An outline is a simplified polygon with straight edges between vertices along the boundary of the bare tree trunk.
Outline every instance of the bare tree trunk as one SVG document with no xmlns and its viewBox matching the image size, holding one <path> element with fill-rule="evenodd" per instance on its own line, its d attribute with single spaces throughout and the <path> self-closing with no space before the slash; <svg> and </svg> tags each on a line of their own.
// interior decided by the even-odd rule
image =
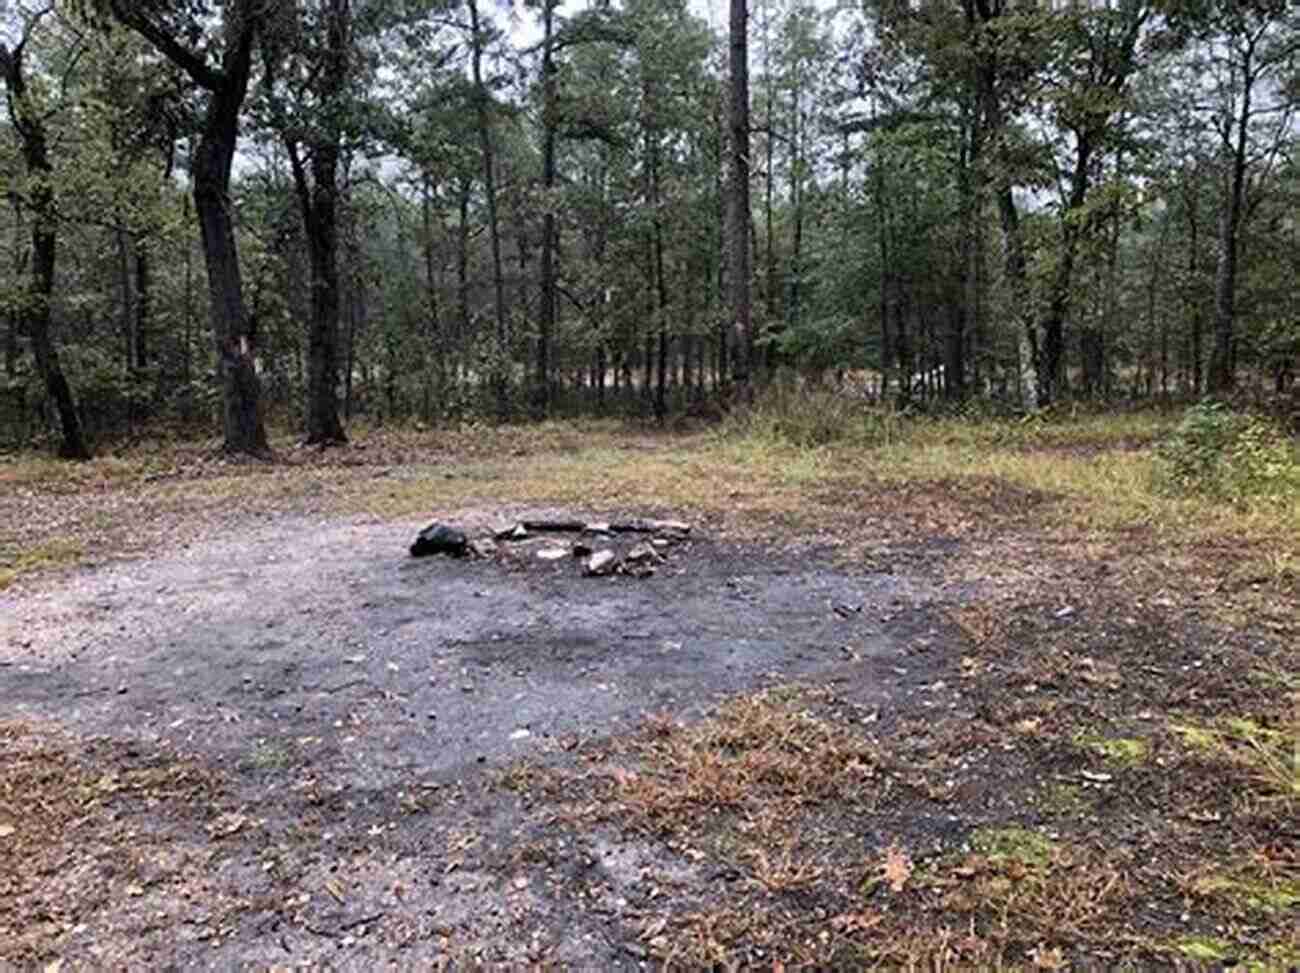
<svg viewBox="0 0 1300 973">
<path fill-rule="evenodd" d="M 457 298 L 459 327 L 460 333 L 458 342 L 460 358 L 464 356 L 464 352 L 471 338 L 472 326 L 469 302 L 469 277 L 468 273 L 469 255 L 469 199 L 472 186 L 470 179 L 462 177 L 458 189 L 457 256 Z"/>
<path fill-rule="evenodd" d="M 9 194 L 14 216 L 14 232 L 12 246 L 13 274 L 16 282 L 26 273 L 26 267 L 30 254 L 24 239 L 25 233 L 21 194 L 12 190 Z M 7 316 L 8 326 L 6 330 L 4 360 L 6 377 L 12 379 L 16 377 L 20 350 L 19 337 L 22 322 L 20 307 L 15 303 L 10 303 Z"/>
<path fill-rule="evenodd" d="M 308 340 L 308 361 L 306 443 L 326 446 L 348 441 L 339 418 L 338 398 L 340 290 L 339 269 L 338 190 L 341 133 L 336 120 L 326 119 L 304 140 L 310 157 L 304 162 L 297 137 L 286 130 L 284 140 L 300 204 L 310 260 L 312 317 Z M 347 85 L 351 39 L 351 0 L 328 0 L 325 24 L 325 40 L 316 93 L 324 104 L 335 104 Z"/>
<path fill-rule="evenodd" d="M 804 219 L 803 196 L 803 123 L 801 97 L 801 72 L 797 71 L 795 84 L 792 91 L 790 181 L 790 203 L 793 220 L 790 263 L 789 305 L 787 309 L 787 319 L 790 327 L 797 328 L 801 318 L 801 290 L 803 226 Z"/>
<path fill-rule="evenodd" d="M 152 252 L 148 241 L 142 234 L 134 240 L 136 279 L 135 365 L 137 369 L 148 368 L 150 355 L 150 335 L 153 313 L 153 289 Z"/>
<path fill-rule="evenodd" d="M 427 319 L 433 364 L 434 377 L 440 412 L 447 390 L 447 343 L 440 311 L 438 267 L 435 252 L 431 180 L 427 172 L 422 182 L 422 220 Z M 427 414 L 426 419 L 433 418 Z"/>
<path fill-rule="evenodd" d="M 132 264 L 132 252 L 125 227 L 119 222 L 114 228 L 114 241 L 117 252 L 120 297 L 121 301 L 121 322 L 123 341 L 123 360 L 124 370 L 129 374 L 135 371 L 135 329 L 136 319 L 135 296 L 135 276 Z"/>
<path fill-rule="evenodd" d="M 1218 231 L 1218 250 L 1215 279 L 1214 324 L 1213 342 L 1208 371 L 1208 391 L 1215 393 L 1230 392 L 1235 385 L 1235 365 L 1233 353 L 1236 285 L 1240 227 L 1244 200 L 1246 132 L 1247 113 L 1243 111 L 1241 119 L 1241 133 L 1226 178 L 1226 193 L 1220 212 Z M 1248 89 L 1245 95 L 1248 104 L 1250 95 Z"/>
<path fill-rule="evenodd" d="M 1199 396 L 1203 387 L 1202 364 L 1203 360 L 1202 339 L 1203 322 L 1200 302 L 1197 297 L 1199 234 L 1199 211 L 1197 187 L 1195 183 L 1186 197 L 1188 212 L 1188 243 L 1187 264 L 1188 280 L 1185 292 L 1189 305 L 1189 316 L 1191 324 L 1190 348 L 1192 385 L 1193 396 Z"/>
<path fill-rule="evenodd" d="M 752 400 L 753 329 L 751 301 L 749 228 L 751 223 L 749 173 L 750 134 L 747 33 L 748 29 L 747 0 L 730 0 L 730 112 L 729 116 L 731 159 L 729 195 L 730 211 L 729 225 L 730 231 L 729 249 L 733 348 L 731 376 L 739 401 Z"/>
<path fill-rule="evenodd" d="M 535 415 L 544 417 L 550 412 L 551 388 L 551 346 L 556 323 L 556 272 L 555 268 L 556 228 L 553 195 L 556 178 L 556 133 L 557 117 L 556 68 L 552 55 L 554 14 L 557 0 L 543 0 L 543 36 L 542 59 L 543 107 L 542 180 L 545 203 L 543 217 L 541 250 L 539 328 L 537 355 L 537 385 L 534 401 Z"/>
<path fill-rule="evenodd" d="M 466 0 L 471 20 L 471 61 L 478 134 L 482 159 L 485 198 L 488 210 L 489 232 L 492 259 L 496 322 L 496 345 L 492 370 L 492 382 L 497 401 L 498 418 L 505 419 L 509 412 L 509 382 L 508 378 L 509 338 L 506 310 L 504 276 L 502 263 L 495 175 L 495 156 L 492 139 L 488 92 L 482 74 L 483 43 L 477 0 Z"/>
</svg>

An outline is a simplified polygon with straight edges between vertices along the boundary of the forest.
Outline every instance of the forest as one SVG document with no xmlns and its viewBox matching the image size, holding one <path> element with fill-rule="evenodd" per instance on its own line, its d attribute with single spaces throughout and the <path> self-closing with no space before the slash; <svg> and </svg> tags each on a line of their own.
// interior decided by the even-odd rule
<svg viewBox="0 0 1300 973">
<path fill-rule="evenodd" d="M 156 423 L 222 436 L 228 450 L 263 450 L 268 421 L 317 443 L 344 442 L 351 421 L 446 423 L 584 414 L 705 415 L 779 378 L 903 410 L 1037 411 L 1058 403 L 1287 395 L 1300 357 L 1300 11 L 1285 0 L 1045 2 L 1021 0 L 875 0 L 831 6 L 780 0 L 733 1 L 727 23 L 680 0 L 506 5 L 374 0 L 203 3 L 178 0 L 23 0 L 3 8 L 0 258 L 0 442 L 11 448 L 47 444 L 72 457 Z"/>
</svg>

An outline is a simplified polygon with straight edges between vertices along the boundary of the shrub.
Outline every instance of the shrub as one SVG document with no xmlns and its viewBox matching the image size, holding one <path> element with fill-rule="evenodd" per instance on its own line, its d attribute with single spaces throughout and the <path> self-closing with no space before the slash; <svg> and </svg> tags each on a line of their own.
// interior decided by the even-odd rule
<svg viewBox="0 0 1300 973">
<path fill-rule="evenodd" d="M 1259 417 L 1233 412 L 1220 402 L 1206 401 L 1188 408 L 1170 436 L 1157 446 L 1158 476 L 1161 486 L 1169 492 L 1223 497 L 1277 495 L 1300 492 L 1300 468 L 1292 443 L 1275 425 Z"/>
</svg>

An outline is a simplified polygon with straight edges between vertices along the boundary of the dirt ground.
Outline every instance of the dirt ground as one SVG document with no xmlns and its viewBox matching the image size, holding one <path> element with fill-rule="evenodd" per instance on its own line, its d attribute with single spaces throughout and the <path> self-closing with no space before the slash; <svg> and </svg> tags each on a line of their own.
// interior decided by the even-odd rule
<svg viewBox="0 0 1300 973">
<path fill-rule="evenodd" d="M 1134 965 L 1283 968 L 1300 962 L 1300 836 L 1285 721 L 1295 698 L 1295 619 L 1290 589 L 1243 605 L 1240 622 L 1210 610 L 1203 590 L 1136 566 L 1143 537 L 1132 536 L 1133 560 L 972 514 L 965 536 L 904 534 L 885 561 L 799 546 L 788 536 L 741 543 L 698 523 L 650 577 L 585 578 L 575 559 L 542 560 L 537 551 L 569 539 L 539 537 L 484 559 L 410 558 L 405 549 L 423 522 L 277 512 L 156 544 L 148 555 L 41 576 L 0 593 L 0 963 L 23 968 L 294 969 L 504 964 L 611 969 L 808 962 L 824 965 L 1095 967 Z M 529 511 L 475 508 L 453 514 L 474 535 Z M 533 510 L 582 518 L 587 510 Z"/>
<path fill-rule="evenodd" d="M 542 958 L 612 967 L 635 961 L 601 912 L 579 912 L 533 868 L 509 864 L 531 823 L 512 794 L 498 786 L 500 771 L 522 760 L 570 763 L 585 742 L 603 739 L 654 714 L 696 718 L 725 698 L 788 682 L 836 683 L 844 697 L 874 710 L 892 707 L 931 682 L 935 653 L 909 660 L 908 645 L 917 637 L 940 648 L 952 635 L 937 608 L 961 604 L 964 588 L 921 576 L 854 574 L 821 559 L 725 545 L 700 532 L 666 550 L 666 561 L 652 577 L 584 578 L 576 560 L 541 561 L 537 542 L 512 545 L 490 560 L 407 557 L 418 523 L 324 522 L 290 518 L 98 570 L 82 571 L 28 593 L 0 595 L 0 683 L 13 746 L 23 745 L 18 726 L 59 726 L 85 740 L 84 765 L 64 769 L 101 793 L 114 821 L 132 834 L 125 850 L 102 834 L 103 848 L 77 846 L 78 821 L 67 821 L 68 857 L 49 862 L 40 893 L 29 898 L 29 960 L 191 966 L 410 963 L 470 952 L 494 959 Z M 602 871 L 616 888 L 633 882 L 646 867 L 693 873 L 642 842 L 598 832 L 575 840 L 565 869 Z M 93 912 L 61 921 L 67 886 L 101 893 Z M 161 796 L 153 794 L 151 769 L 169 776 Z M 483 531 L 483 516 L 458 520 Z M 16 828 L 50 825 L 20 818 Z"/>
</svg>

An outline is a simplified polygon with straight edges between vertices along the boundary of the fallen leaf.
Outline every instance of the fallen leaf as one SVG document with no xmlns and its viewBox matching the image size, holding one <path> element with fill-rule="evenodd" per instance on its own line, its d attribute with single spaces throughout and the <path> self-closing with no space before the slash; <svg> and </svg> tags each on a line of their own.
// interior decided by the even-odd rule
<svg viewBox="0 0 1300 973">
<path fill-rule="evenodd" d="M 345 902 L 345 896 L 341 885 L 336 880 L 330 879 L 324 883 L 327 891 L 341 904 Z"/>
<path fill-rule="evenodd" d="M 912 871 L 912 864 L 906 854 L 895 845 L 891 844 L 885 851 L 885 857 L 881 867 L 881 872 L 884 879 L 895 893 L 901 892 Z"/>
</svg>

